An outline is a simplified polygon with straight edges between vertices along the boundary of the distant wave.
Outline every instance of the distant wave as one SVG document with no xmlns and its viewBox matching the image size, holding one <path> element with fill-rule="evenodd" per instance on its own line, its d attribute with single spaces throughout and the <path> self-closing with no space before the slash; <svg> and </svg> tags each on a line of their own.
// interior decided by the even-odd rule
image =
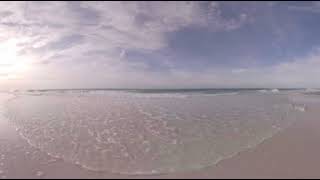
<svg viewBox="0 0 320 180">
<path fill-rule="evenodd" d="M 308 88 L 304 90 L 306 91 L 304 92 L 312 92 L 310 93 L 316 92 L 320 92 L 320 89 L 316 89 Z"/>
<path fill-rule="evenodd" d="M 234 95 L 239 94 L 239 92 L 233 92 L 227 91 L 225 92 L 221 91 L 213 92 L 209 92 L 203 91 L 205 92 L 197 91 L 183 91 L 183 90 L 175 92 L 156 92 L 158 91 L 152 92 L 135 91 L 119 90 L 30 90 L 26 91 L 17 91 L 13 92 L 13 94 L 28 95 L 36 96 L 49 95 L 65 95 L 67 94 L 80 96 L 93 95 L 103 95 L 117 97 L 123 97 L 144 98 L 187 98 L 189 97 L 208 96 Z"/>
<path fill-rule="evenodd" d="M 263 90 L 258 90 L 258 92 L 263 93 L 278 93 L 281 91 L 278 89 L 270 89 L 272 90 L 268 89 L 261 89 Z"/>
<path fill-rule="evenodd" d="M 209 94 L 199 94 L 197 95 L 204 96 L 214 96 L 229 95 L 236 95 L 240 93 L 238 92 L 225 92 L 227 93 L 223 93 Z"/>
<path fill-rule="evenodd" d="M 261 90 L 257 90 L 259 91 L 257 92 L 266 93 L 269 91 L 265 89 Z"/>
</svg>

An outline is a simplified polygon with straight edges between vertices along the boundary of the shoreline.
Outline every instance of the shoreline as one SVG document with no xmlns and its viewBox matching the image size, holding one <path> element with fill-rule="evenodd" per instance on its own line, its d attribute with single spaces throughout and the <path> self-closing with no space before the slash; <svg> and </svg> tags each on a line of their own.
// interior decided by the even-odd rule
<svg viewBox="0 0 320 180">
<path fill-rule="evenodd" d="M 198 170 L 194 170 L 186 172 L 181 172 L 161 174 L 139 175 L 129 175 L 116 173 L 91 171 L 85 169 L 78 165 L 69 163 L 57 158 L 52 157 L 36 148 L 30 146 L 9 123 L 7 120 L 0 119 L 0 124 L 3 130 L 0 134 L 2 138 L 0 140 L 1 155 L 0 168 L 0 178 L 117 178 L 129 178 L 133 179 L 140 178 L 184 178 L 188 179 L 193 178 L 273 178 L 320 177 L 320 173 L 317 169 L 320 165 L 320 158 L 316 158 L 318 150 L 320 150 L 320 143 L 315 142 L 320 137 L 320 133 L 316 132 L 318 126 L 320 129 L 320 122 L 316 121 L 317 113 L 320 109 L 320 103 L 309 108 L 307 114 L 304 118 L 294 122 L 288 127 L 275 133 L 272 137 L 267 137 L 254 147 L 249 147 L 229 157 L 224 158 L 212 165 Z M 301 141 L 301 139 L 316 139 L 310 142 Z M 293 162 L 294 157 L 301 157 L 299 161 Z M 285 154 L 279 153 L 285 150 L 289 152 Z M 27 168 L 24 164 L 30 164 Z M 298 152 L 293 150 L 299 148 Z M 310 167 L 310 163 L 315 165 Z M 295 163 L 303 166 L 294 165 Z M 300 141 L 294 141 L 300 138 Z M 314 153 L 307 153 L 311 151 Z M 295 147 L 294 149 L 290 145 Z"/>
<path fill-rule="evenodd" d="M 222 160 L 214 166 L 206 168 L 196 172 L 166 176 L 166 178 L 229 178 L 307 178 L 320 178 L 320 173 L 317 167 L 320 167 L 320 158 L 318 158 L 318 153 L 320 149 L 320 142 L 317 141 L 320 137 L 320 132 L 318 132 L 318 128 L 320 128 L 320 123 L 317 119 L 317 115 L 320 108 L 320 104 L 309 108 L 309 114 L 302 119 L 300 119 L 284 130 L 279 132 L 272 137 L 259 144 L 257 147 L 240 152 L 239 154 L 231 158 Z"/>
</svg>

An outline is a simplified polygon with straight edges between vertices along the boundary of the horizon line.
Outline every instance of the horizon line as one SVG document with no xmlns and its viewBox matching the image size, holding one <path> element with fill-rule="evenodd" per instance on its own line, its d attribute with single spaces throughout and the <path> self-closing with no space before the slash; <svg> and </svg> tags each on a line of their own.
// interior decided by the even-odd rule
<svg viewBox="0 0 320 180">
<path fill-rule="evenodd" d="M 261 89 L 310 89 L 305 87 L 293 88 L 285 88 L 275 87 L 277 88 L 271 87 L 263 87 L 245 88 L 239 88 L 235 87 L 229 88 L 207 88 L 203 87 L 205 88 L 47 88 L 41 89 L 43 88 L 35 89 L 26 89 L 26 91 L 40 91 L 59 90 L 209 90 L 234 89 L 254 89 L 252 90 Z M 320 89 L 320 88 L 309 88 L 312 89 Z M 17 89 L 13 91 L 19 91 L 19 89 Z"/>
</svg>

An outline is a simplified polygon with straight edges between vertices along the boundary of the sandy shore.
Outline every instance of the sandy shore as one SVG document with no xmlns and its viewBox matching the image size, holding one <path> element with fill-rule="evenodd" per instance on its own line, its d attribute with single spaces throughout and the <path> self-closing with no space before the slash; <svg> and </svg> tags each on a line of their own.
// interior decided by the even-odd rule
<svg viewBox="0 0 320 180">
<path fill-rule="evenodd" d="M 320 178 L 320 158 L 318 154 L 320 151 L 320 130 L 319 132 L 320 122 L 319 118 L 320 106 L 313 106 L 308 108 L 308 114 L 285 130 L 280 132 L 271 138 L 266 140 L 255 148 L 240 153 L 236 156 L 222 161 L 213 167 L 207 168 L 200 171 L 191 173 L 177 174 L 171 177 L 195 178 L 199 177 L 200 178 Z"/>
<path fill-rule="evenodd" d="M 88 171 L 78 166 L 55 159 L 40 151 L 30 146 L 18 135 L 13 127 L 4 118 L 0 119 L 0 178 L 320 178 L 320 158 L 317 153 L 320 152 L 320 123 L 319 119 L 320 105 L 311 105 L 308 109 L 303 119 L 300 119 L 294 124 L 285 130 L 280 132 L 273 137 L 266 140 L 255 148 L 239 153 L 238 155 L 220 162 L 215 166 L 210 167 L 197 171 L 164 175 L 148 176 L 129 176 L 106 173 L 100 173 Z"/>
</svg>

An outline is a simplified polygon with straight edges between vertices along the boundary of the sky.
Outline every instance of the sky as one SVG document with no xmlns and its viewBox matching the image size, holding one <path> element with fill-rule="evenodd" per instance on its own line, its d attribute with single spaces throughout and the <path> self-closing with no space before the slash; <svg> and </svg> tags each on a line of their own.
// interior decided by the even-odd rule
<svg viewBox="0 0 320 180">
<path fill-rule="evenodd" d="M 29 2 L 0 2 L 0 90 L 29 89 L 86 88 L 278 88 L 293 88 L 297 87 L 314 88 L 320 88 L 320 40 L 319 36 L 320 28 L 320 2 L 200 2 L 196 1 L 186 2 L 181 1 L 177 2 L 145 2 L 141 1 L 135 2 L 62 2 Z"/>
</svg>

